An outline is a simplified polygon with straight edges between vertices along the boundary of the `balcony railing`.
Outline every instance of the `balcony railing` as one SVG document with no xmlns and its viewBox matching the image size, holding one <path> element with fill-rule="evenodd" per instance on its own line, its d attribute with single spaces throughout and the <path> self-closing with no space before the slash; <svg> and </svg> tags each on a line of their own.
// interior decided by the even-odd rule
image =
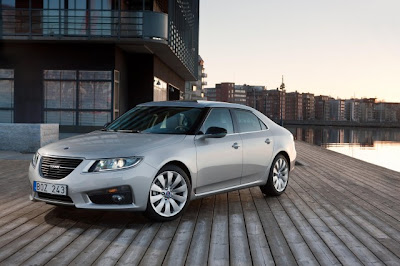
<svg viewBox="0 0 400 266">
<path fill-rule="evenodd" d="M 26 37 L 30 38 L 43 37 L 85 37 L 94 38 L 105 37 L 128 38 L 155 38 L 163 40 L 168 40 L 168 14 L 146 11 L 100 10 L 73 9 L 71 10 L 65 9 L 20 9 L 22 8 L 7 9 L 3 8 L 1 11 L 2 19 L 0 26 L 2 29 L 0 38 L 6 39 L 8 37 Z"/>
</svg>

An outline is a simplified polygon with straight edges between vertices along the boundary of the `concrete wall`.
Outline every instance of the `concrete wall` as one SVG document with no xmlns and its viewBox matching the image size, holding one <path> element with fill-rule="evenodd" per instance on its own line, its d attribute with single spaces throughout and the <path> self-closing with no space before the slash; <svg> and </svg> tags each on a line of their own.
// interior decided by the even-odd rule
<svg viewBox="0 0 400 266">
<path fill-rule="evenodd" d="M 41 147 L 51 143 L 59 140 L 59 124 L 20 124 L 4 123 L 0 123 L 0 150 L 16 151 L 21 152 L 35 152 Z"/>
</svg>

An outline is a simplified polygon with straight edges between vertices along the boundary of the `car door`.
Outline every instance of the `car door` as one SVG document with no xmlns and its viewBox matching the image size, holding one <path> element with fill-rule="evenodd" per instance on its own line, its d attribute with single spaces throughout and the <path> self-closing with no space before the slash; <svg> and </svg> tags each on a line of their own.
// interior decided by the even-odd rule
<svg viewBox="0 0 400 266">
<path fill-rule="evenodd" d="M 267 171 L 272 160 L 273 148 L 272 138 L 269 131 L 263 122 L 254 114 L 251 111 L 239 109 L 233 109 L 232 112 L 239 132 L 242 140 L 243 148 L 243 164 L 241 184 L 249 183 L 261 180 L 268 175 Z"/>
<path fill-rule="evenodd" d="M 240 185 L 240 181 L 242 173 L 242 141 L 239 134 L 234 134 L 234 130 L 232 118 L 229 109 L 225 108 L 213 108 L 210 111 L 200 130 L 200 134 L 196 136 L 195 141 L 197 157 L 197 166 L 198 170 L 196 194 L 199 194 L 235 186 Z M 219 127 L 227 129 L 227 135 L 221 138 L 204 138 L 204 133 L 211 127 Z"/>
</svg>

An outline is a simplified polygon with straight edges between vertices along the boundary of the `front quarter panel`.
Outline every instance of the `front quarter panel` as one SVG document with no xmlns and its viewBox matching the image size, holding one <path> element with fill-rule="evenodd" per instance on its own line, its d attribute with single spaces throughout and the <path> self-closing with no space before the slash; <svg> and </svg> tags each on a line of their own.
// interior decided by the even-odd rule
<svg viewBox="0 0 400 266">
<path fill-rule="evenodd" d="M 144 161 L 151 166 L 159 170 L 165 165 L 171 162 L 179 162 L 185 165 L 189 171 L 192 188 L 192 192 L 191 195 L 194 195 L 194 189 L 196 185 L 197 173 L 196 156 L 196 152 L 194 142 L 194 135 L 187 135 L 183 141 L 162 147 L 161 148 L 145 152 L 146 153 L 140 154 L 145 157 Z"/>
</svg>

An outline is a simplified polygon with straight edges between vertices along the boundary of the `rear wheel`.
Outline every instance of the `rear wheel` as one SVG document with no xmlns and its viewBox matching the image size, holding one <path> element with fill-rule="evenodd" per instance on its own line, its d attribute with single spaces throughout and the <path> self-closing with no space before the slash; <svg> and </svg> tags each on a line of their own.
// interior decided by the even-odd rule
<svg viewBox="0 0 400 266">
<path fill-rule="evenodd" d="M 289 178 L 289 165 L 287 159 L 282 154 L 278 154 L 275 158 L 271 166 L 271 167 L 267 183 L 266 185 L 260 186 L 261 191 L 266 195 L 277 196 L 281 195 L 285 190 L 288 184 Z"/>
<path fill-rule="evenodd" d="M 189 179 L 186 173 L 180 168 L 174 165 L 166 165 L 157 174 L 152 183 L 150 188 L 147 209 L 145 214 L 151 219 L 159 221 L 169 221 L 174 219 L 183 213 L 189 203 L 191 187 Z"/>
</svg>

